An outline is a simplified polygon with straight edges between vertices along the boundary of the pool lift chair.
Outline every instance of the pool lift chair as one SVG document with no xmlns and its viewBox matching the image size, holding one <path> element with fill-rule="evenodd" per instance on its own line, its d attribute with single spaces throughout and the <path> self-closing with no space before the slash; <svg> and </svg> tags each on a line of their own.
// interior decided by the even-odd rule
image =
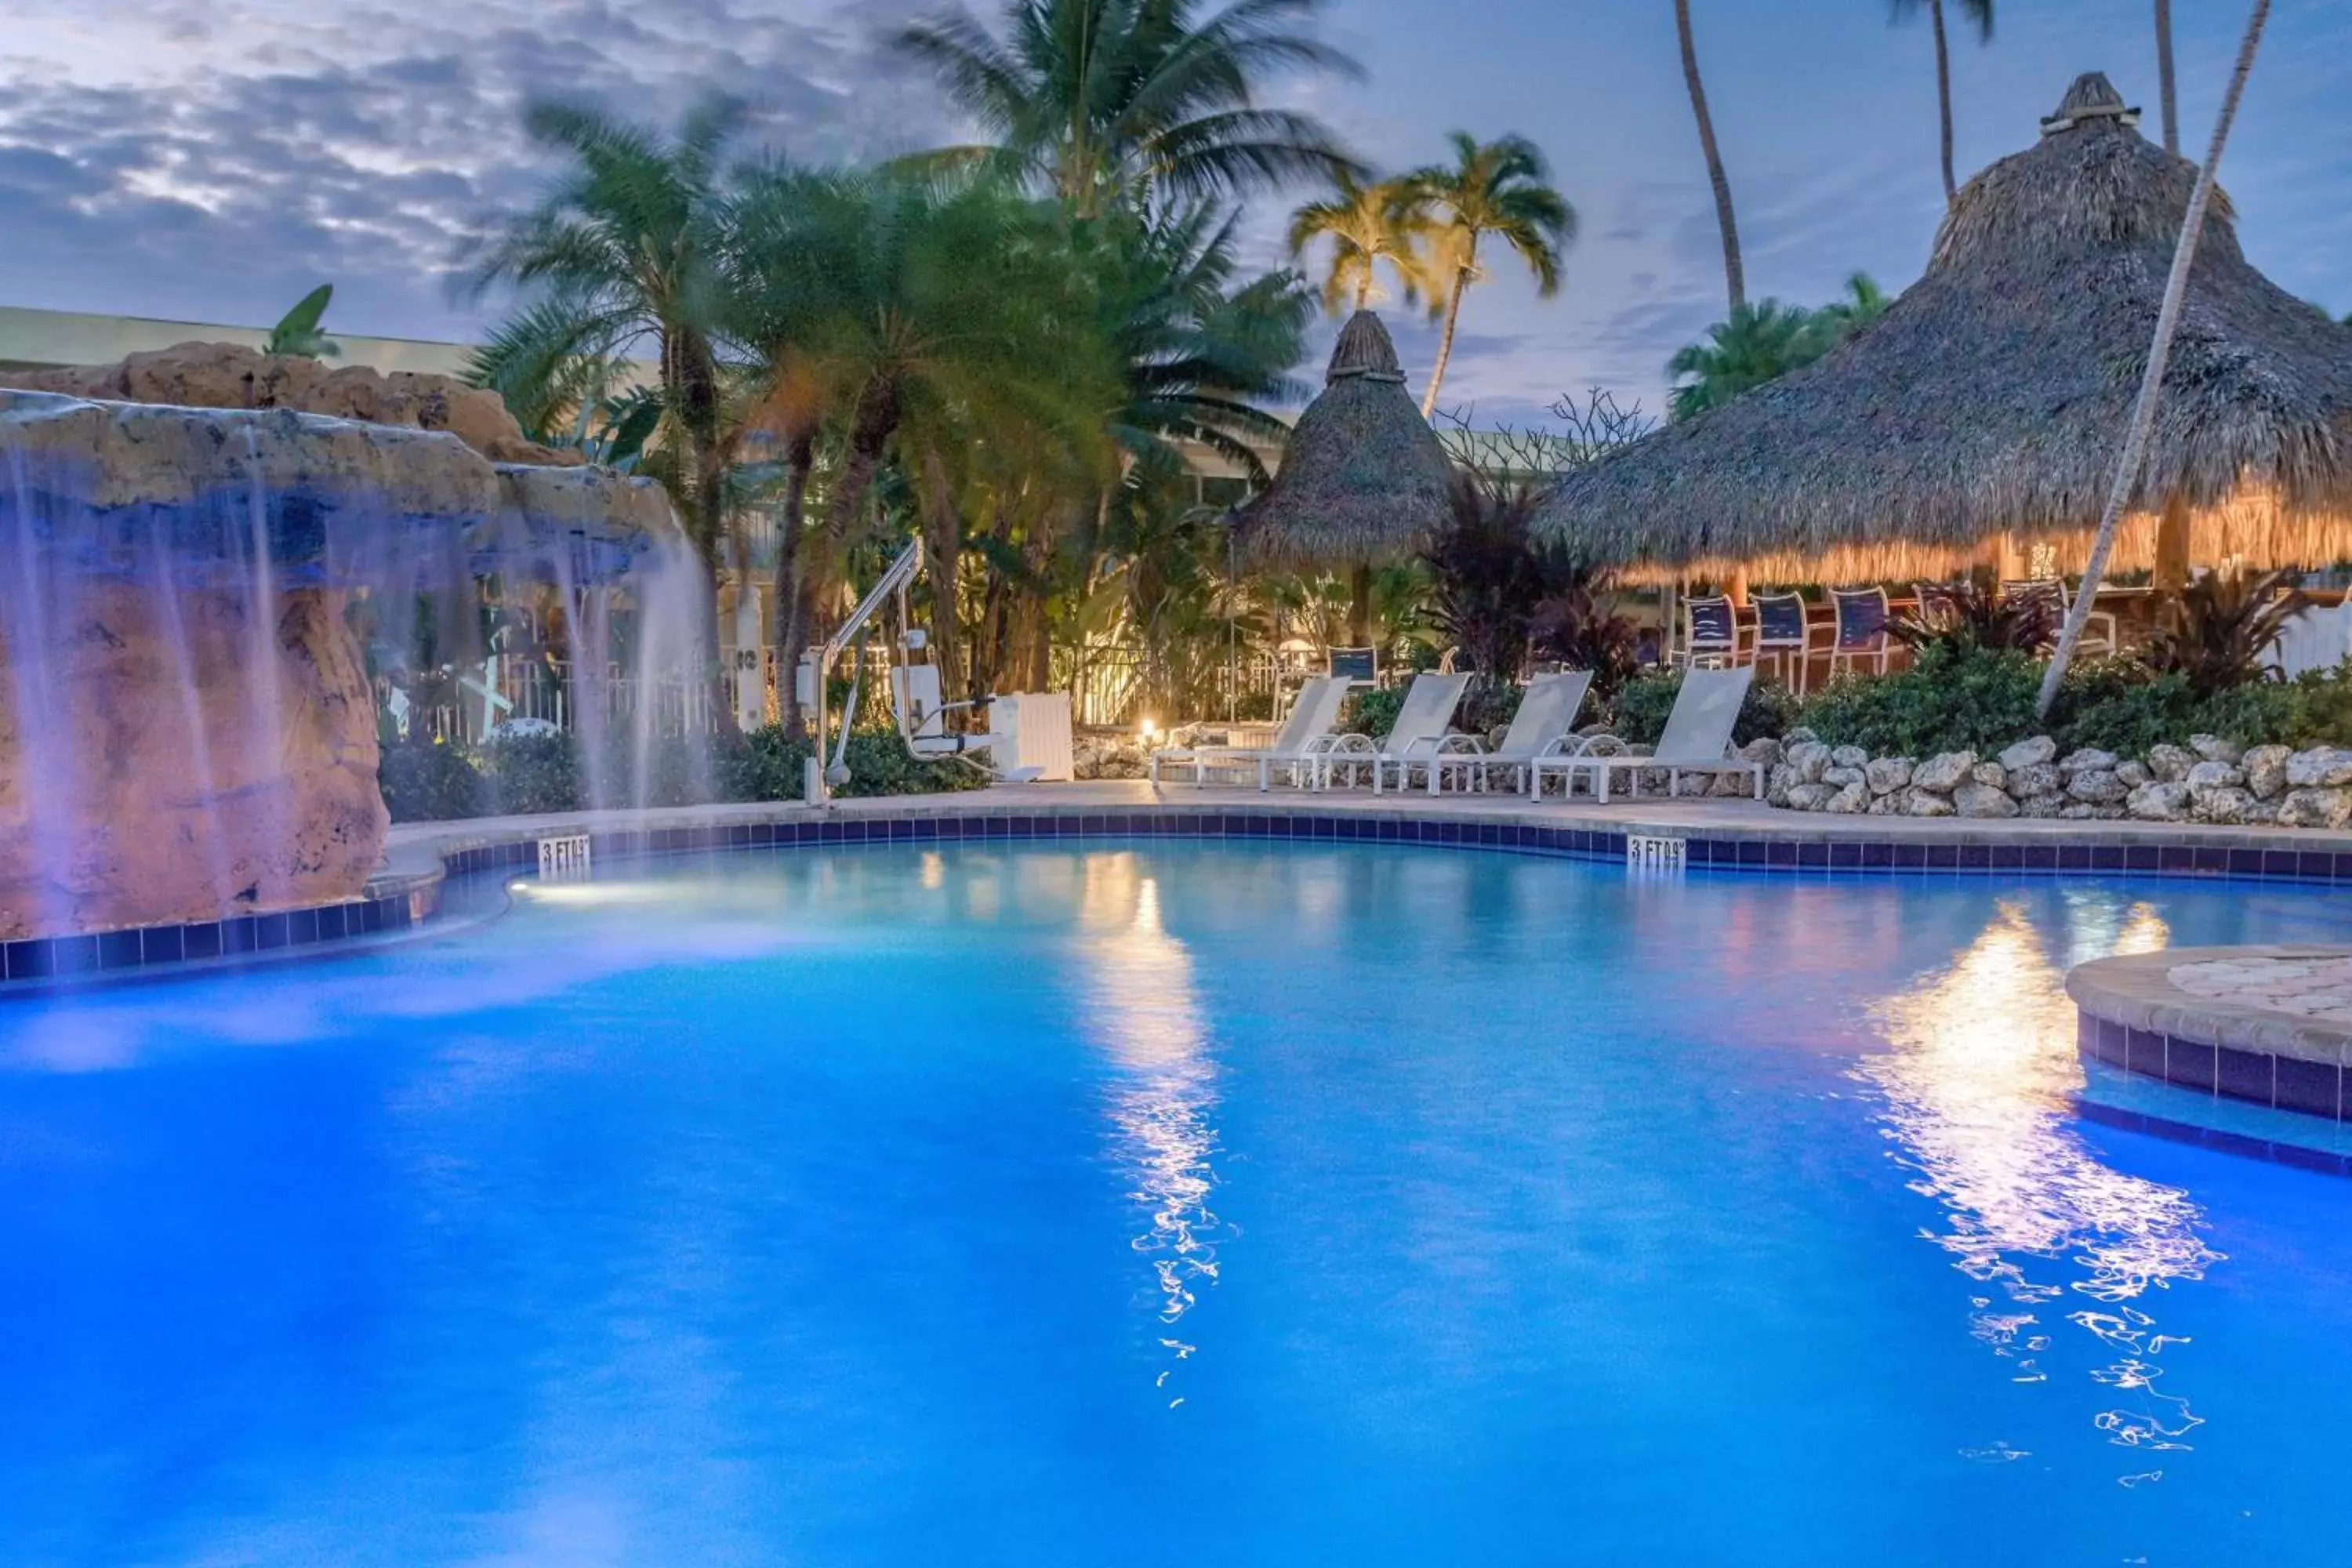
<svg viewBox="0 0 2352 1568">
<path fill-rule="evenodd" d="M 849 782 L 847 742 L 861 698 L 868 629 L 878 615 L 894 608 L 898 631 L 890 676 L 894 721 L 909 754 L 919 761 L 953 761 L 972 767 L 992 780 L 1012 783 L 1030 782 L 1041 774 L 1037 766 L 1006 769 L 995 764 L 993 751 L 1009 743 L 1008 736 L 950 731 L 945 721 L 949 712 L 980 707 L 980 701 L 944 702 L 938 667 L 929 661 L 928 632 L 912 625 L 907 595 L 924 562 L 924 546 L 918 537 L 903 552 L 827 640 L 803 655 L 795 675 L 800 700 L 815 717 L 815 747 L 804 768 L 804 798 L 809 805 L 827 805 L 831 790 Z M 828 729 L 827 695 L 832 667 L 855 646 L 856 655 L 840 735 L 829 761 L 824 760 Z"/>
</svg>

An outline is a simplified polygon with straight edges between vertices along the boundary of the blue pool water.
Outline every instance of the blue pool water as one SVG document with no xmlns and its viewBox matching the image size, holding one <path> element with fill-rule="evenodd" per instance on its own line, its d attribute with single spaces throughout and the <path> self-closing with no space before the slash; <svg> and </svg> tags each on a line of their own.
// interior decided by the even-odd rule
<svg viewBox="0 0 2352 1568">
<path fill-rule="evenodd" d="M 813 851 L 629 868 L 531 895 L 488 927 L 331 962 L 0 1007 L 0 1563 L 38 1564 L 2173 1563 L 2347 1562 L 2340 1420 L 2352 1402 L 2352 1184 L 2084 1122 L 2062 973 L 2083 957 L 2162 943 L 2352 938 L 2352 900 L 2216 884 L 1628 878 L 1616 867 L 1413 847 L 1112 845 Z"/>
</svg>

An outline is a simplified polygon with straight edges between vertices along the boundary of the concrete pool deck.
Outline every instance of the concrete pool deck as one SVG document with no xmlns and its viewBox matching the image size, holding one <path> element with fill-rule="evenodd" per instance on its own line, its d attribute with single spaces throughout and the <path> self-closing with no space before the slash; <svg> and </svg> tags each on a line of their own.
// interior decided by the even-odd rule
<svg viewBox="0 0 2352 1568">
<path fill-rule="evenodd" d="M 2284 828 L 2111 821 L 1921 818 L 1795 813 L 1737 799 L 1700 798 L 1534 804 L 1517 795 L 1270 791 L 1132 780 L 1002 786 L 955 794 L 845 799 L 821 809 L 790 802 L 547 814 L 395 825 L 373 892 L 399 890 L 440 875 L 445 859 L 468 849 L 578 835 L 630 837 L 806 825 L 977 817 L 1078 819 L 1082 831 L 1118 834 L 1160 832 L 1136 818 L 1238 817 L 1381 824 L 1423 824 L 1680 839 L 1693 847 L 1691 864 L 1789 869 L 2022 871 L 2228 876 L 2352 884 L 2352 834 Z M 1398 835 L 1411 841 L 1496 844 L 1498 839 Z"/>
</svg>

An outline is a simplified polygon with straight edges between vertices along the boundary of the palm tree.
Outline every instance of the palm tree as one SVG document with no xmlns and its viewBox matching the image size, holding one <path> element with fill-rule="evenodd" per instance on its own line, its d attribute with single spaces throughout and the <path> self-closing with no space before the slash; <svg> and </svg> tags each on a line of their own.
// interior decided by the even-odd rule
<svg viewBox="0 0 2352 1568">
<path fill-rule="evenodd" d="M 1746 303 L 1744 271 L 1731 193 L 1716 137 L 1699 71 L 1692 29 L 1688 0 L 1675 0 L 1675 9 L 1685 81 L 1714 195 L 1722 243 L 1729 307 L 1735 313 Z"/>
<path fill-rule="evenodd" d="M 577 107 L 542 102 L 527 110 L 525 125 L 534 142 L 567 156 L 572 167 L 541 205 L 515 220 L 477 257 L 465 284 L 477 299 L 499 283 L 521 289 L 527 300 L 470 360 L 468 378 L 500 393 L 533 424 L 544 424 L 554 405 L 580 402 L 593 367 L 650 346 L 656 366 L 663 418 L 678 447 L 675 489 L 690 535 L 711 563 L 722 533 L 728 460 L 721 434 L 723 378 L 717 341 L 728 194 L 721 175 L 720 156 L 741 119 L 740 105 L 713 98 L 690 111 L 673 139 Z"/>
<path fill-rule="evenodd" d="M 1323 291 L 1324 309 L 1334 317 L 1345 314 L 1351 297 L 1353 310 L 1364 310 L 1370 300 L 1378 265 L 1385 261 L 1398 279 L 1405 304 L 1414 305 L 1428 284 L 1428 264 L 1421 247 L 1436 228 L 1429 215 L 1427 195 L 1409 180 L 1388 180 L 1367 184 L 1344 173 L 1335 176 L 1333 195 L 1304 205 L 1294 213 L 1288 236 L 1289 252 L 1295 261 L 1318 238 L 1331 240 L 1331 255 Z"/>
<path fill-rule="evenodd" d="M 1323 0 L 1236 0 L 1211 15 L 1202 0 L 1007 0 L 1001 36 L 965 14 L 914 22 L 896 37 L 899 49 L 931 67 L 955 102 L 995 139 L 992 145 L 949 149 L 945 158 L 1002 166 L 1053 192 L 1076 216 L 1092 217 L 1150 189 L 1182 201 L 1362 171 L 1326 127 L 1307 114 L 1261 107 L 1255 89 L 1268 74 L 1305 70 L 1359 77 L 1354 61 L 1298 28 L 1317 14 Z"/>
<path fill-rule="evenodd" d="M 1843 294 L 1815 313 L 1815 321 L 1832 346 L 1881 319 L 1893 301 L 1867 273 L 1858 271 L 1850 275 Z"/>
<path fill-rule="evenodd" d="M 1943 0 L 1925 0 L 1932 23 L 1936 57 L 1940 128 L 1941 174 L 1948 205 L 1957 195 L 1949 55 Z M 1990 42 L 1994 23 L 1993 0 L 1956 0 L 1964 17 L 1975 25 L 1980 44 Z M 1890 0 L 1891 21 L 1900 23 L 1916 14 L 1922 0 Z"/>
<path fill-rule="evenodd" d="M 1057 454 L 1084 462 L 1104 446 L 1103 411 L 1118 402 L 1118 383 L 1092 322 L 1087 289 L 1050 213 L 990 182 L 846 174 L 787 184 L 753 249 L 776 277 L 761 292 L 779 306 L 773 342 L 762 349 L 768 381 L 803 432 L 829 422 L 837 442 L 826 479 L 822 531 L 796 541 L 795 590 L 782 608 L 780 647 L 793 654 L 813 626 L 814 586 L 828 560 L 853 543 L 878 475 L 892 451 L 934 498 L 940 490 L 929 457 L 987 446 L 1020 448 L 1042 465 Z M 787 727 L 799 717 L 788 700 Z M 952 558 L 940 567 L 952 580 Z"/>
<path fill-rule="evenodd" d="M 2154 0 L 2163 143 L 2166 151 L 2178 155 L 2179 149 L 2179 124 L 2170 8 L 2170 0 Z"/>
<path fill-rule="evenodd" d="M 1464 297 L 1469 286 L 1483 277 L 1477 254 L 1481 238 L 1492 234 L 1519 256 L 1536 276 L 1539 295 L 1549 299 L 1559 291 L 1560 254 L 1576 237 L 1578 217 L 1569 201 L 1549 184 L 1549 165 L 1535 143 L 1514 134 L 1483 145 L 1465 132 L 1449 134 L 1456 158 L 1453 166 L 1432 166 L 1406 178 L 1440 214 L 1435 237 L 1438 253 L 1433 268 L 1444 289 L 1444 327 L 1437 357 L 1421 407 L 1425 418 L 1433 411 L 1451 355 Z"/>
<path fill-rule="evenodd" d="M 1706 340 L 1684 347 L 1668 362 L 1668 373 L 1677 380 L 1669 396 L 1669 416 L 1678 421 L 1719 406 L 1747 390 L 1776 379 L 1819 358 L 1825 347 L 1818 318 L 1812 311 L 1769 299 L 1735 308 L 1727 319 L 1710 327 Z"/>
</svg>

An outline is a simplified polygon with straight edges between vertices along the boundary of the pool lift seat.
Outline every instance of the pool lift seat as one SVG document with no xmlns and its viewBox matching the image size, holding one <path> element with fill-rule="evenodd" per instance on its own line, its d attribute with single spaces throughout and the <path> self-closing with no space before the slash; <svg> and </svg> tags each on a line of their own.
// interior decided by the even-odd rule
<svg viewBox="0 0 2352 1568">
<path fill-rule="evenodd" d="M 901 740 L 917 761 L 962 763 L 1000 782 L 1031 782 L 1043 771 L 1035 766 L 1006 769 L 997 765 L 992 752 L 1010 743 L 1007 736 L 951 731 L 945 725 L 948 712 L 980 707 L 979 700 L 951 703 L 943 700 L 939 668 L 929 660 L 929 634 L 912 625 L 907 594 L 924 562 L 923 543 L 919 537 L 908 546 L 825 643 L 803 655 L 796 675 L 800 701 L 816 716 L 815 749 L 806 764 L 803 793 L 809 805 L 827 805 L 831 789 L 848 782 L 847 741 L 862 692 L 867 629 L 877 616 L 894 608 L 898 626 L 891 672 L 892 712 Z M 832 667 L 854 645 L 857 651 L 841 733 L 829 763 L 824 760 L 828 724 L 826 696 Z"/>
</svg>

